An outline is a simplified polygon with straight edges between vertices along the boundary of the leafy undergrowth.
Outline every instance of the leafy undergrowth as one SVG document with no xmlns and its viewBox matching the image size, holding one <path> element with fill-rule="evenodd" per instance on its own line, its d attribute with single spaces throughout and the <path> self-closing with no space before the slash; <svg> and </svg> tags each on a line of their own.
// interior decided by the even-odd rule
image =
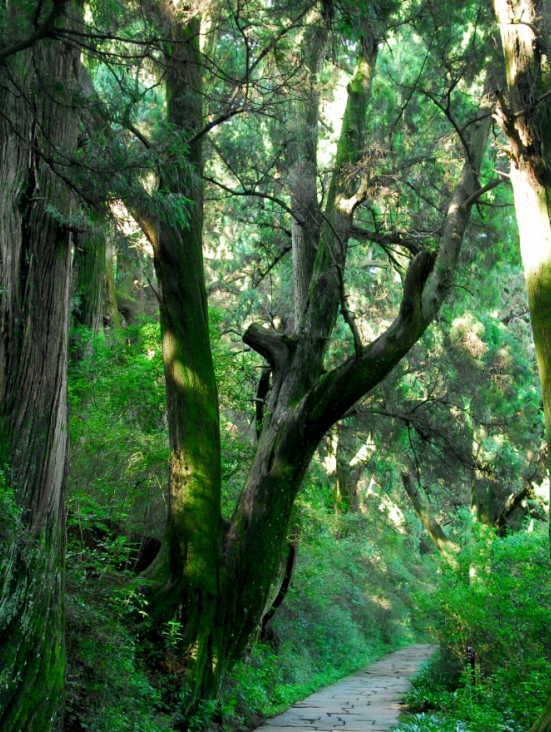
<svg viewBox="0 0 551 732">
<path fill-rule="evenodd" d="M 70 393 L 72 458 L 68 496 L 67 611 L 68 668 L 66 729 L 70 732 L 153 732 L 172 727 L 180 705 L 182 662 L 172 656 L 180 630 L 177 623 L 167 624 L 157 644 L 140 640 L 133 626 L 137 614 L 149 611 L 132 584 L 148 558 L 146 548 L 158 545 L 164 531 L 168 445 L 159 323 L 144 318 L 122 332 L 90 337 L 84 346 L 86 357 L 70 369 Z M 298 564 L 291 588 L 268 633 L 230 673 L 219 703 L 204 702 L 190 722 L 190 731 L 207 729 L 246 730 L 296 701 L 398 647 L 419 640 L 419 630 L 414 624 L 413 591 L 426 589 L 426 578 L 435 574 L 435 559 L 419 554 L 420 524 L 415 515 L 397 509 L 398 496 L 392 492 L 399 481 L 385 461 L 386 481 L 365 491 L 358 512 L 335 513 L 335 483 L 317 456 L 297 500 L 288 540 L 300 544 Z M 230 517 L 249 465 L 253 445 L 246 433 L 246 411 L 254 362 L 239 359 L 222 343 L 214 327 L 212 338 L 222 403 L 223 445 L 223 513 Z"/>
<path fill-rule="evenodd" d="M 268 640 L 258 641 L 248 656 L 231 671 L 219 702 L 204 702 L 189 723 L 190 730 L 248 730 L 302 698 L 396 648 L 418 640 L 418 632 L 412 624 L 411 587 L 421 588 L 425 571 L 418 553 L 411 552 L 408 535 L 400 533 L 382 512 L 379 516 L 336 515 L 327 501 L 331 496 L 314 472 L 301 496 L 293 529 L 301 532 L 302 540 L 294 583 L 275 619 Z M 168 662 L 178 628 L 166 626 L 160 644 L 140 641 L 128 619 L 140 613 L 147 614 L 147 607 L 134 587 L 136 580 L 130 569 L 136 548 L 131 541 L 109 530 L 113 515 L 100 505 L 76 495 L 70 504 L 67 564 L 67 629 L 69 662 L 66 727 L 69 732 L 92 730 L 96 732 L 154 732 L 171 728 L 180 703 L 181 690 L 178 664 Z M 409 562 L 393 558 L 400 552 L 411 557 Z"/>
<path fill-rule="evenodd" d="M 435 593 L 420 600 L 426 620 L 434 636 L 440 641 L 441 649 L 418 674 L 406 699 L 411 711 L 416 712 L 409 721 L 396 728 L 398 732 L 447 732 L 454 729 L 476 732 L 520 732 L 531 728 L 547 701 L 551 671 L 551 600 L 548 590 L 551 578 L 547 534 L 542 530 L 526 530 L 500 538 L 488 529 L 475 525 L 466 530 L 457 568 L 444 567 Z M 476 656 L 475 684 L 466 663 L 467 646 L 474 647 Z"/>
</svg>

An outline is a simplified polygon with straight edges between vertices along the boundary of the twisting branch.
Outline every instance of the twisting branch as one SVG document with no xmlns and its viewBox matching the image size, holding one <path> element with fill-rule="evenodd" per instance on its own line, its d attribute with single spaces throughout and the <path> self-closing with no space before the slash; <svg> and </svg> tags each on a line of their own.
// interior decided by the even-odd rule
<svg viewBox="0 0 551 732">
<path fill-rule="evenodd" d="M 265 328 L 258 324 L 252 323 L 248 328 L 243 337 L 243 341 L 267 360 L 275 374 L 282 371 L 287 361 L 289 354 L 288 340 L 275 332 L 274 330 Z"/>
<path fill-rule="evenodd" d="M 402 472 L 401 477 L 404 488 L 412 503 L 415 511 L 426 529 L 435 545 L 445 558 L 452 564 L 456 563 L 454 555 L 460 551 L 459 547 L 452 541 L 451 541 L 437 521 L 433 519 L 424 505 L 411 477 L 408 473 Z"/>
<path fill-rule="evenodd" d="M 527 484 L 519 493 L 510 495 L 506 502 L 505 506 L 497 520 L 496 520 L 494 525 L 497 530 L 502 529 L 507 520 L 514 510 L 527 498 L 533 498 L 534 494 L 531 485 Z"/>
</svg>

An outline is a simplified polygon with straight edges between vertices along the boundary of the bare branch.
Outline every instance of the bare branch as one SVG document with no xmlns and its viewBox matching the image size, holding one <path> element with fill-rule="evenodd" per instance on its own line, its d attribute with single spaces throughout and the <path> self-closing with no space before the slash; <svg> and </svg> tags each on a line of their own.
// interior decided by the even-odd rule
<svg viewBox="0 0 551 732">
<path fill-rule="evenodd" d="M 466 210 L 472 206 L 481 196 L 490 190 L 494 189 L 504 181 L 501 179 L 495 179 L 473 193 L 462 203 L 462 207 Z"/>
</svg>

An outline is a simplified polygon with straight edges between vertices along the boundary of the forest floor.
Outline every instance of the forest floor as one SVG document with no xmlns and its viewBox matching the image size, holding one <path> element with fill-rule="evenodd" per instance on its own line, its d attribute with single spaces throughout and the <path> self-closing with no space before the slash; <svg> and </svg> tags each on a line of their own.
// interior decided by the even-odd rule
<svg viewBox="0 0 551 732">
<path fill-rule="evenodd" d="M 399 716 L 403 710 L 401 704 L 403 696 L 410 688 L 410 679 L 417 671 L 422 662 L 428 660 L 437 646 L 416 644 L 401 649 L 357 672 L 293 705 L 281 715 L 275 717 L 258 729 L 262 732 L 305 732 L 309 731 L 330 732 L 341 730 L 351 732 L 384 732 L 398 723 Z"/>
</svg>

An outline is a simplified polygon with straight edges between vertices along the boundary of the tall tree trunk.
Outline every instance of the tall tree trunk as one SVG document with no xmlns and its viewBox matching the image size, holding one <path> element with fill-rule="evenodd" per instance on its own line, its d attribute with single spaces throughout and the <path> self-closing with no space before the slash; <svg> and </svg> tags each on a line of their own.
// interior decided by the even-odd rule
<svg viewBox="0 0 551 732">
<path fill-rule="evenodd" d="M 291 197 L 293 284 L 295 319 L 294 328 L 298 327 L 311 280 L 319 239 L 322 218 L 317 196 L 317 158 L 320 105 L 320 78 L 326 53 L 329 31 L 329 19 L 315 7 L 310 14 L 310 22 L 304 30 L 304 37 L 300 47 L 302 55 L 302 67 L 298 92 L 299 98 L 292 108 L 291 133 L 291 165 L 288 181 L 289 192 Z"/>
<path fill-rule="evenodd" d="M 548 443 L 551 435 L 551 107 L 548 57 L 546 64 L 543 54 L 550 54 L 549 17 L 542 17 L 534 0 L 494 0 L 495 13 L 500 27 L 510 101 L 501 96 L 497 119 L 510 141 L 506 152 L 511 162 L 511 180 L 513 187 L 522 258 L 525 274 L 536 355 L 541 382 Z M 532 729 L 542 732 L 551 730 L 551 700 Z M 544 9 L 549 10 L 549 3 L 545 2 Z"/>
<path fill-rule="evenodd" d="M 116 295 L 115 284 L 115 247 L 112 241 L 107 243 L 106 247 L 104 265 L 105 269 L 104 276 L 104 302 L 103 315 L 105 324 L 119 330 L 121 326 Z"/>
<path fill-rule="evenodd" d="M 351 465 L 355 450 L 352 433 L 352 428 L 350 424 L 345 424 L 345 420 L 342 420 L 337 423 L 337 439 L 335 459 L 336 459 L 336 509 L 338 513 L 344 508 L 354 508 L 356 502 L 356 489 L 364 468 L 364 466 L 361 462 Z"/>
<path fill-rule="evenodd" d="M 72 296 L 74 303 L 72 310 L 73 322 L 85 328 L 89 333 L 97 334 L 102 324 L 102 317 L 104 313 L 106 295 L 105 291 L 106 279 L 106 241 L 103 233 L 94 233 L 86 232 L 75 236 L 72 272 Z M 80 334 L 72 335 L 70 344 L 71 358 L 76 363 L 85 357 L 88 336 Z"/>
<path fill-rule="evenodd" d="M 218 694 L 225 666 L 225 658 L 221 643 L 225 625 L 219 614 L 222 537 L 221 494 L 221 462 L 217 389 L 210 346 L 207 302 L 202 249 L 203 197 L 201 181 L 202 167 L 202 147 L 200 141 L 189 145 L 188 168 L 179 171 L 179 179 L 164 182 L 174 193 L 183 194 L 192 202 L 188 212 L 188 226 L 183 229 L 161 220 L 145 225 L 154 247 L 154 258 L 159 294 L 171 461 L 169 480 L 169 510 L 164 549 L 154 572 L 160 586 L 154 597 L 154 620 L 158 622 L 177 617 L 184 625 L 182 645 L 190 654 L 185 676 L 190 702 Z M 174 40 L 173 53 L 166 58 L 167 118 L 188 139 L 202 125 L 202 68 L 199 47 L 200 17 L 196 17 L 184 25 L 178 16 L 178 10 L 167 2 L 164 19 Z"/>
<path fill-rule="evenodd" d="M 0 193 L 0 319 L 2 334 L 0 345 L 0 447 L 2 534 L 0 541 L 0 725 L 2 732 L 55 730 L 61 727 L 65 669 L 63 583 L 65 538 L 64 507 L 68 437 L 67 424 L 67 337 L 71 264 L 71 236 L 67 227 L 59 223 L 72 215 L 73 195 L 52 170 L 55 158 L 75 155 L 77 138 L 77 122 L 70 103 L 70 94 L 78 77 L 79 50 L 60 42 L 41 41 L 37 46 L 11 58 L 2 69 L 2 117 L 0 121 L 0 155 L 3 184 Z"/>
<path fill-rule="evenodd" d="M 96 335 L 100 328 L 104 302 L 105 265 L 106 259 L 106 242 L 105 235 L 101 232 L 80 234 L 76 237 L 73 262 L 74 276 L 73 294 L 76 300 L 73 315 L 77 323 L 85 327 Z"/>
<path fill-rule="evenodd" d="M 430 514 L 419 494 L 410 475 L 406 473 L 402 473 L 401 477 L 405 489 L 420 520 L 438 549 L 449 563 L 454 566 L 458 563 L 454 555 L 459 552 L 460 548 L 447 536 L 440 525 Z"/>
</svg>

